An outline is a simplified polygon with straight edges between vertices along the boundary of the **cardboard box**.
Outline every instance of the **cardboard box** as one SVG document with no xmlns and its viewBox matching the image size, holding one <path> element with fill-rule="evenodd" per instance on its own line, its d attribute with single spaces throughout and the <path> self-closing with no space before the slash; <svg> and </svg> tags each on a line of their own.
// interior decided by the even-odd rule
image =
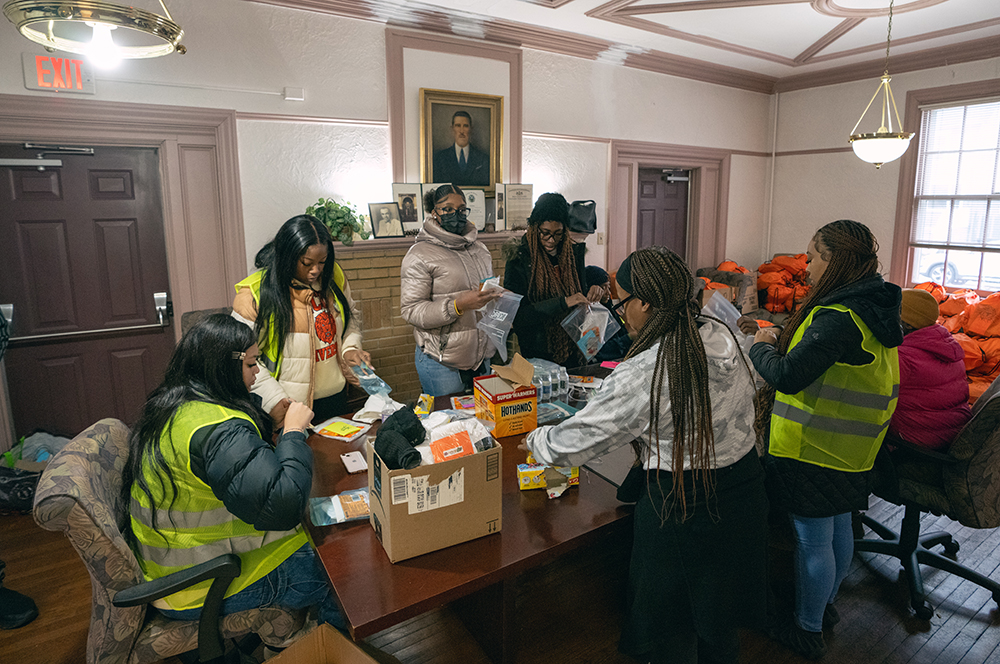
<svg viewBox="0 0 1000 664">
<path fill-rule="evenodd" d="M 525 433 L 537 429 L 537 389 L 532 384 L 534 367 L 519 354 L 515 353 L 511 365 L 494 367 L 495 375 L 474 378 L 474 390 L 477 418 L 494 422 L 493 437 L 500 438 Z"/>
<path fill-rule="evenodd" d="M 500 531 L 502 523 L 502 448 L 498 445 L 488 450 L 438 463 L 407 469 L 389 470 L 372 447 L 368 444 L 370 522 L 391 562 L 396 562 Z"/>
<path fill-rule="evenodd" d="M 706 288 L 701 291 L 701 298 L 698 304 L 703 307 L 707 304 L 708 300 L 717 292 L 732 304 L 734 296 L 734 289 L 730 285 L 723 288 L 716 288 L 710 289 Z"/>
<path fill-rule="evenodd" d="M 381 652 L 377 658 L 366 653 L 361 647 L 350 640 L 333 627 L 325 624 L 321 624 L 277 655 L 267 661 L 271 664 L 375 664 L 399 661 L 390 655 Z"/>
</svg>

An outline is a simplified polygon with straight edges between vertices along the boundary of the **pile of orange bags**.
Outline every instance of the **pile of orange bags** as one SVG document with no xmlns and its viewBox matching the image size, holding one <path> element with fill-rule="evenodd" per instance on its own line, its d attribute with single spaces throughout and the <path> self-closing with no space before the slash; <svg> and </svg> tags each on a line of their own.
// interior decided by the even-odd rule
<svg viewBox="0 0 1000 664">
<path fill-rule="evenodd" d="M 929 291 L 938 300 L 941 317 L 938 322 L 951 332 L 956 341 L 961 345 L 965 353 L 965 366 L 970 385 L 970 403 L 974 402 L 1000 374 L 1000 292 L 994 293 L 982 300 L 974 290 L 963 289 L 948 293 L 939 285 L 933 282 L 925 282 L 914 287 Z"/>
<path fill-rule="evenodd" d="M 757 290 L 767 290 L 765 308 L 773 313 L 791 312 L 795 309 L 796 303 L 801 301 L 808 292 L 809 287 L 806 283 L 806 269 L 807 265 L 805 253 L 792 256 L 777 256 L 769 262 L 762 264 L 758 269 Z"/>
</svg>

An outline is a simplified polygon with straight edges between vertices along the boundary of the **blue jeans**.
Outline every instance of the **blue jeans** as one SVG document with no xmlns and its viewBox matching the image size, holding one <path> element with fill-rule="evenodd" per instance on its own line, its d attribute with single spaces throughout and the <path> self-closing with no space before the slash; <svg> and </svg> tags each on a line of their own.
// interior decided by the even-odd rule
<svg viewBox="0 0 1000 664">
<path fill-rule="evenodd" d="M 799 627 L 807 631 L 822 632 L 822 620 L 826 605 L 834 601 L 841 583 L 848 573 L 854 550 L 854 543 L 850 512 L 823 518 L 810 518 L 791 514 L 792 524 L 796 534 L 797 546 L 795 558 L 796 570 L 796 604 L 795 617 Z"/>
<path fill-rule="evenodd" d="M 422 391 L 432 396 L 442 396 L 472 391 L 474 377 L 485 375 L 490 372 L 489 360 L 484 360 L 480 366 L 471 370 L 460 370 L 446 366 L 424 353 L 418 345 L 415 349 L 414 359 Z"/>
<path fill-rule="evenodd" d="M 264 577 L 223 601 L 220 614 L 225 615 L 251 609 L 276 606 L 288 609 L 304 609 L 315 605 L 319 607 L 319 621 L 327 623 L 343 631 L 348 629 L 333 594 L 326 572 L 322 568 L 311 546 L 307 542 L 276 568 Z M 195 620 L 200 617 L 201 607 L 182 611 L 159 609 L 162 614 L 172 619 Z"/>
</svg>

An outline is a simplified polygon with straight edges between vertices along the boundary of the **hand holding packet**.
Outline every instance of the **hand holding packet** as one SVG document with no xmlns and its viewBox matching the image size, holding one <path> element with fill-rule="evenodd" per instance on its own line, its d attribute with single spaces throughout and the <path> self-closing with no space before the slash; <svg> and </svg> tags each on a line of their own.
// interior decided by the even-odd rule
<svg viewBox="0 0 1000 664">
<path fill-rule="evenodd" d="M 562 322 L 562 326 L 573 340 L 589 362 L 594 357 L 608 339 L 618 332 L 620 326 L 608 309 L 599 303 L 576 305 Z"/>
<path fill-rule="evenodd" d="M 366 365 L 353 365 L 351 368 L 353 372 L 359 379 L 361 388 L 369 395 L 388 395 L 392 389 L 385 381 L 375 374 L 374 370 Z"/>
<path fill-rule="evenodd" d="M 522 298 L 520 295 L 504 289 L 501 293 L 500 297 L 486 304 L 481 311 L 481 317 L 475 326 L 485 332 L 492 345 L 500 354 L 503 362 L 507 362 L 507 339 Z"/>
</svg>

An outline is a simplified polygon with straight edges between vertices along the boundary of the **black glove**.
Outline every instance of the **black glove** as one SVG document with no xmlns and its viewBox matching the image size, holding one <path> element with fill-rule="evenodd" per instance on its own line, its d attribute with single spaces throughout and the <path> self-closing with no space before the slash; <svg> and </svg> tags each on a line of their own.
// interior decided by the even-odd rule
<svg viewBox="0 0 1000 664">
<path fill-rule="evenodd" d="M 376 452 L 389 470 L 406 469 L 413 469 L 421 464 L 421 455 L 400 432 L 380 428 L 376 436 L 374 447 Z"/>
</svg>

